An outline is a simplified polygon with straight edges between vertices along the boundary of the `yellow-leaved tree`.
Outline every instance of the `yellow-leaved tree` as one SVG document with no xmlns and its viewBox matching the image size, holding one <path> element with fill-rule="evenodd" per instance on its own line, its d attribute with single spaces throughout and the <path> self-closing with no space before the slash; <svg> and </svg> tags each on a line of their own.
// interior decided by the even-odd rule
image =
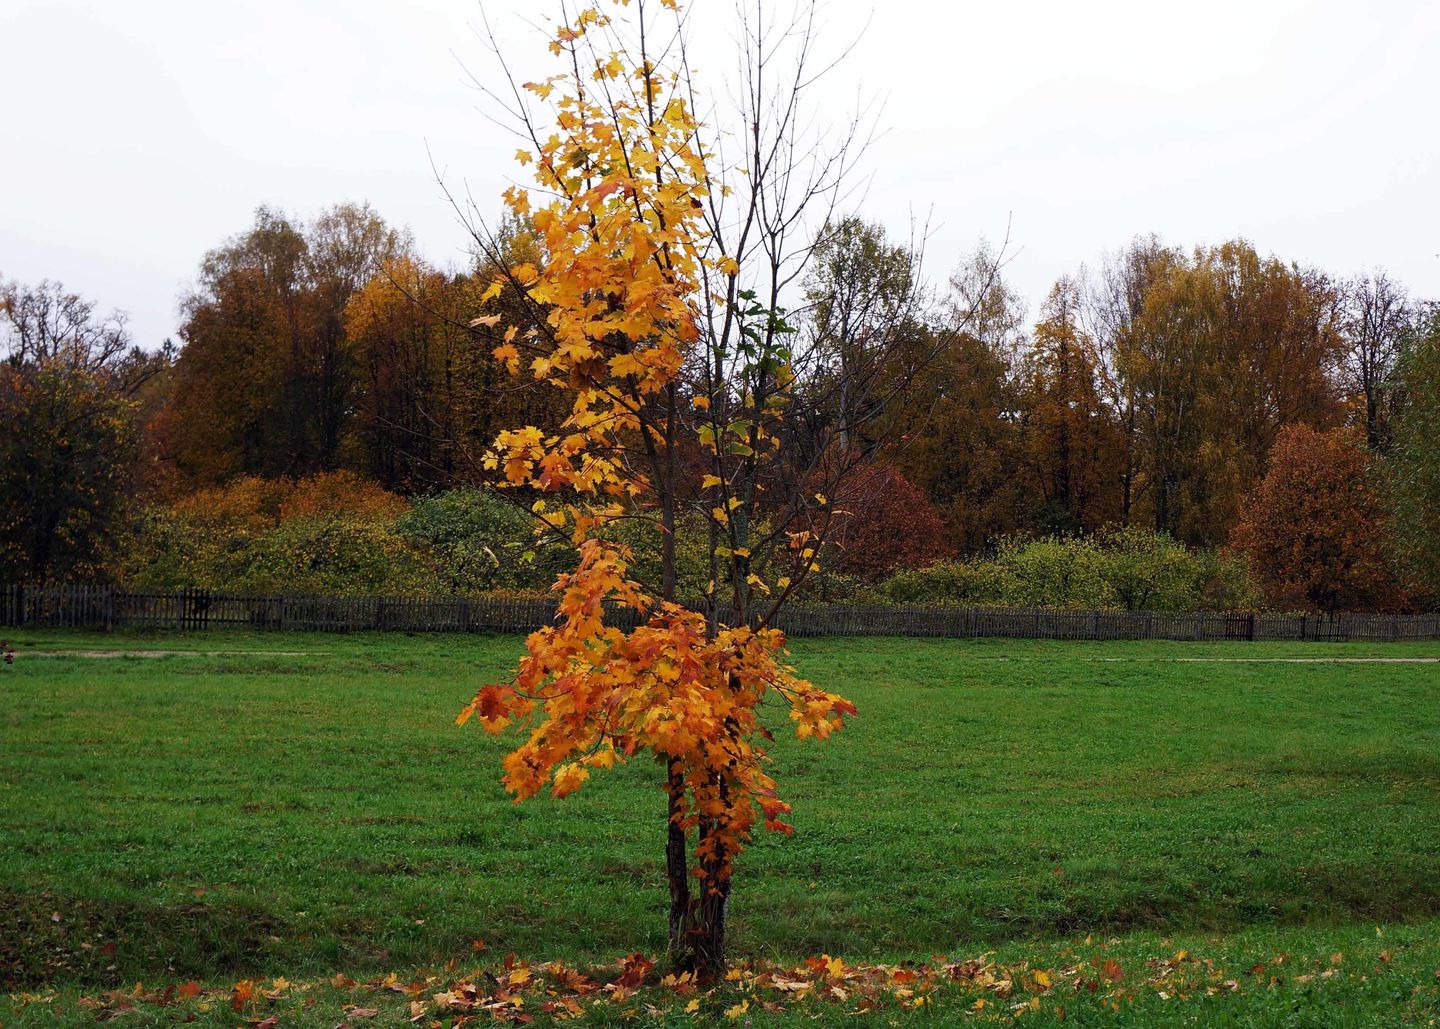
<svg viewBox="0 0 1440 1029">
<path fill-rule="evenodd" d="M 825 739 L 856 711 L 849 701 L 806 682 L 789 663 L 776 615 L 818 565 L 835 502 L 853 470 L 868 467 L 887 444 L 882 417 L 926 364 L 911 331 L 921 305 L 917 275 L 892 276 L 901 290 L 842 347 L 788 324 L 780 300 L 832 225 L 854 155 L 863 148 L 852 121 L 837 133 L 814 121 L 809 139 L 799 128 L 813 57 L 813 7 L 782 23 L 741 19 L 743 89 L 734 133 L 700 124 L 686 46 L 687 23 L 672 0 L 583 9 L 557 28 L 549 47 L 561 67 L 553 76 L 522 83 L 505 68 L 514 93 L 504 101 L 526 142 L 517 155 L 535 183 L 506 190 L 506 225 L 523 225 L 539 244 L 535 261 L 513 261 L 502 237 L 462 207 L 484 265 L 496 270 L 485 299 L 495 306 L 471 325 L 519 380 L 565 392 L 570 410 L 556 431 L 529 426 L 501 432 L 482 462 L 492 480 L 528 505 L 546 533 L 568 536 L 580 555 L 576 567 L 559 578 L 556 622 L 531 634 L 512 680 L 483 686 L 458 716 L 496 733 L 518 724 L 525 739 L 504 761 L 504 784 L 519 800 L 546 789 L 563 798 L 599 769 L 645 754 L 660 760 L 669 801 L 665 843 L 672 966 L 709 979 L 724 969 L 726 912 L 735 860 L 758 823 L 788 833 L 786 805 L 766 767 L 761 702 L 778 700 L 801 737 Z M 680 521 L 703 526 L 711 580 L 702 598 L 677 597 L 676 536 Z M 660 554 L 657 581 L 641 583 L 619 525 L 636 520 L 651 528 Z M 793 48 L 793 74 L 770 86 L 777 46 Z"/>
</svg>

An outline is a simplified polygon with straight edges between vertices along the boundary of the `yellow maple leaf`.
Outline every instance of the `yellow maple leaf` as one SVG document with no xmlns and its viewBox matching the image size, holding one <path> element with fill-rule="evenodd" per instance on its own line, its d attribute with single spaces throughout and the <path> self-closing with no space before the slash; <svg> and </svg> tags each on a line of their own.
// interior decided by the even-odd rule
<svg viewBox="0 0 1440 1029">
<path fill-rule="evenodd" d="M 555 771 L 552 795 L 557 798 L 563 798 L 578 789 L 589 776 L 589 770 L 582 765 L 572 762 L 561 766 Z"/>
</svg>

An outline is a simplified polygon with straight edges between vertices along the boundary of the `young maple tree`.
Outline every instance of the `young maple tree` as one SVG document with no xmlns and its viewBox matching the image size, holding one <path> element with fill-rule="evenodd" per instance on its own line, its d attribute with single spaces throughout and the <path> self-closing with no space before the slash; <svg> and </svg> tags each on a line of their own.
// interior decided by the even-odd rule
<svg viewBox="0 0 1440 1029">
<path fill-rule="evenodd" d="M 743 22 L 741 129 L 727 136 L 740 164 L 724 164 L 715 132 L 699 123 L 685 44 L 687 23 L 672 0 L 660 0 L 670 28 L 657 29 L 653 4 L 619 2 L 625 17 L 586 8 L 558 28 L 550 46 L 564 70 L 543 80 L 517 84 L 506 104 L 526 141 L 516 158 L 534 172 L 535 187 L 506 189 L 507 225 L 520 225 L 538 244 L 535 260 L 513 261 L 501 233 L 467 217 L 481 257 L 495 273 L 485 299 L 497 307 L 472 323 L 517 378 L 564 391 L 571 405 L 557 432 L 529 426 L 501 432 L 482 462 L 497 484 L 525 500 L 547 533 L 567 536 L 580 555 L 575 569 L 559 577 L 556 623 L 531 634 L 512 680 L 482 687 L 458 716 L 496 732 L 519 722 L 526 740 L 504 760 L 504 784 L 519 801 L 545 788 L 563 798 L 594 771 L 648 752 L 662 763 L 669 802 L 665 855 L 670 897 L 669 942 L 673 966 L 709 979 L 723 970 L 727 907 L 735 861 L 757 824 L 788 833 L 786 805 L 766 769 L 761 702 L 778 697 L 800 737 L 826 738 L 856 712 L 851 702 L 804 681 L 789 664 L 776 616 L 817 565 L 844 481 L 885 447 L 882 416 L 926 362 L 900 324 L 920 307 L 916 275 L 897 277 L 903 292 L 846 347 L 796 345 L 780 299 L 830 225 L 856 148 L 853 134 L 816 127 L 814 140 L 800 139 L 801 96 L 809 84 L 814 8 L 789 22 Z M 711 581 L 703 599 L 677 597 L 676 536 L 681 520 L 704 525 Z M 658 582 L 641 583 L 618 528 L 636 520 L 653 530 L 660 554 Z M 796 47 L 794 78 L 774 93 L 767 70 L 786 41 Z"/>
</svg>

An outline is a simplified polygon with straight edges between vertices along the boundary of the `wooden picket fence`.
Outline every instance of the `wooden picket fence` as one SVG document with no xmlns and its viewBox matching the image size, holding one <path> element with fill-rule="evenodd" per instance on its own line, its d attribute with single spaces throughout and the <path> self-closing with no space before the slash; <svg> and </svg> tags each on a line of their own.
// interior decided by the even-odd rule
<svg viewBox="0 0 1440 1029">
<path fill-rule="evenodd" d="M 387 631 L 516 633 L 531 631 L 554 621 L 553 599 L 494 595 L 448 598 L 350 597 L 225 594 L 206 590 L 130 591 L 105 585 L 0 585 L 0 626 L 205 630 L 225 627 L 326 632 Z M 1092 611 L 936 606 L 832 604 L 789 606 L 777 622 L 791 636 L 1003 637 L 1072 640 L 1168 639 L 1187 640 L 1400 641 L 1440 639 L 1440 614 L 1402 615 L 1347 613 L 1331 615 L 1213 612 Z M 634 612 L 616 608 L 609 619 L 621 628 L 634 627 Z"/>
</svg>

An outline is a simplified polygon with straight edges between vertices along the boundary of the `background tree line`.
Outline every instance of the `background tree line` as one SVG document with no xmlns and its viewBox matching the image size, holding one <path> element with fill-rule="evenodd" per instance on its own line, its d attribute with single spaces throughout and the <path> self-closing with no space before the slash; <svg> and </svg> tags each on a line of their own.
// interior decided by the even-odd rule
<svg viewBox="0 0 1440 1029">
<path fill-rule="evenodd" d="M 1003 274 L 1003 255 L 982 244 L 936 289 L 925 284 L 918 248 L 855 216 L 827 225 L 793 301 L 798 410 L 780 444 L 805 458 L 789 465 L 824 470 L 807 448 L 834 447 L 834 425 L 875 440 L 841 440 L 870 466 L 838 501 L 824 592 L 938 564 L 912 597 L 983 600 L 949 583 L 981 581 L 967 570 L 1012 553 L 1019 539 L 1111 538 L 1122 529 L 1246 560 L 1272 604 L 1393 608 L 1433 602 L 1440 571 L 1440 477 L 1433 440 L 1440 429 L 1440 305 L 1415 299 L 1381 272 L 1347 279 L 1264 255 L 1243 239 L 1187 251 L 1148 236 L 1056 282 L 1033 319 Z M 194 288 L 181 298 L 180 347 L 136 348 L 123 321 L 51 282 L 0 289 L 0 504 L 0 578 L 33 580 L 136 574 L 137 528 L 194 510 L 194 496 L 239 482 L 305 479 L 340 472 L 402 498 L 425 497 L 478 481 L 478 457 L 500 428 L 557 423 L 557 394 L 517 386 L 477 337 L 477 325 L 544 315 L 512 309 L 508 291 L 486 299 L 496 263 L 480 257 L 464 268 L 437 268 L 368 205 L 340 204 L 305 222 L 262 207 L 250 227 L 203 256 Z M 540 245 L 517 226 L 502 227 L 506 264 L 544 261 Z M 885 392 L 909 381 L 925 403 L 886 408 Z"/>
</svg>

